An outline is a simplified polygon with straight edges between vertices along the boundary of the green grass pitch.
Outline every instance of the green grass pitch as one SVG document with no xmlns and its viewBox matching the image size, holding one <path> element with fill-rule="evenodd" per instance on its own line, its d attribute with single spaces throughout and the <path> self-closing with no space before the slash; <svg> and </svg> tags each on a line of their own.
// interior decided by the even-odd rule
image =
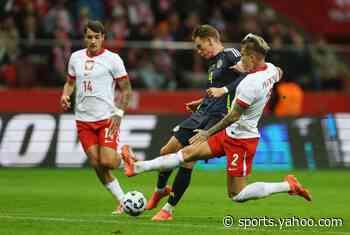
<svg viewBox="0 0 350 235">
<path fill-rule="evenodd" d="M 294 197 L 283 194 L 274 195 L 266 199 L 251 201 L 244 203 L 235 203 L 229 200 L 226 194 L 226 180 L 224 171 L 204 171 L 198 170 L 194 172 L 191 185 L 182 201 L 176 208 L 174 220 L 161 223 L 157 223 L 149 220 L 158 210 L 148 211 L 138 217 L 131 217 L 126 215 L 114 216 L 110 214 L 115 205 L 114 201 L 105 188 L 100 185 L 93 171 L 89 169 L 12 169 L 0 168 L 0 235 L 16 235 L 23 234 L 27 235 L 74 234 L 106 234 L 110 235 L 123 234 L 174 234 L 178 235 L 191 234 L 254 234 L 299 234 L 350 235 L 350 189 L 349 185 L 350 171 L 297 171 L 293 172 L 303 184 L 309 188 L 312 193 L 313 200 L 310 204 L 299 197 Z M 294 217 L 299 219 L 312 218 L 317 221 L 321 218 L 342 218 L 343 226 L 324 227 L 316 226 L 305 227 L 293 225 L 281 229 L 277 226 L 263 226 L 262 221 L 260 226 L 245 228 L 239 226 L 238 221 L 243 218 L 261 218 L 286 219 Z M 155 187 L 156 173 L 148 173 L 131 178 L 124 177 L 121 171 L 115 171 L 116 175 L 126 191 L 137 190 L 143 192 L 148 198 Z M 253 172 L 249 182 L 260 181 L 280 181 L 286 173 L 280 172 Z M 224 215 L 233 215 L 236 224 L 229 228 L 225 228 L 222 223 Z"/>
</svg>

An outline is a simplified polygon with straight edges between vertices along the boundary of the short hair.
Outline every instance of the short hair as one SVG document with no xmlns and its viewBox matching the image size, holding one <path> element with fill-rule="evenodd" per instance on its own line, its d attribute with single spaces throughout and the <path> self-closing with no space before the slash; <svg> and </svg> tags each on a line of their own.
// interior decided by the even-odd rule
<svg viewBox="0 0 350 235">
<path fill-rule="evenodd" d="M 251 50 L 260 54 L 264 56 L 266 56 L 270 48 L 266 41 L 261 37 L 257 35 L 250 33 L 249 34 L 245 36 L 243 40 L 242 39 L 241 44 L 242 48 L 244 46 L 249 50 Z"/>
<path fill-rule="evenodd" d="M 87 24 L 85 25 L 84 30 L 84 34 L 86 34 L 87 30 L 88 29 L 89 29 L 96 33 L 102 33 L 104 36 L 105 32 L 105 29 L 102 23 L 101 22 L 96 20 L 96 21 L 89 20 Z"/>
<path fill-rule="evenodd" d="M 218 41 L 220 41 L 220 34 L 218 30 L 212 26 L 210 25 L 208 25 L 204 24 L 206 25 L 201 25 L 194 29 L 192 33 L 192 37 L 193 41 L 196 37 L 203 38 L 213 38 Z"/>
</svg>

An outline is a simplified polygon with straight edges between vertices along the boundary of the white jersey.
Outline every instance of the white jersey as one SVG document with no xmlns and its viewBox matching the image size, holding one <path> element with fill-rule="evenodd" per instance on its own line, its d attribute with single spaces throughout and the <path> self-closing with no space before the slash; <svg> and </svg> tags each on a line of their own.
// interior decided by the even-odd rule
<svg viewBox="0 0 350 235">
<path fill-rule="evenodd" d="M 91 57 L 87 55 L 87 49 L 83 49 L 72 53 L 68 65 L 68 76 L 71 78 L 76 80 L 76 94 L 75 115 L 77 120 L 90 122 L 108 119 L 115 110 L 115 102 L 114 102 L 116 90 L 115 91 L 116 80 L 126 78 L 127 74 L 122 60 L 119 55 L 110 51 L 105 49 L 98 55 Z"/>
<path fill-rule="evenodd" d="M 274 84 L 279 81 L 280 77 L 279 71 L 274 65 L 270 63 L 265 63 L 267 65 L 257 71 L 250 73 L 241 81 L 237 87 L 235 99 L 233 101 L 246 108 L 246 109 L 239 119 L 239 120 L 227 127 L 226 130 L 227 135 L 233 138 L 243 139 L 248 138 L 253 138 L 260 137 L 257 126 L 259 120 L 263 113 L 265 105 L 266 105 L 271 95 L 272 89 Z"/>
</svg>

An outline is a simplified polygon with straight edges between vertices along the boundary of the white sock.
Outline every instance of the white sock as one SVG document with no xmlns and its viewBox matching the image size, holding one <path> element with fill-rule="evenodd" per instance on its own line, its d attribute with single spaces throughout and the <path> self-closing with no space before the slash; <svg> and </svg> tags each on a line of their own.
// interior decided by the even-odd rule
<svg viewBox="0 0 350 235">
<path fill-rule="evenodd" d="M 121 201 L 124 195 L 124 193 L 117 179 L 114 179 L 114 180 L 110 182 L 105 185 L 106 187 L 118 201 Z"/>
<path fill-rule="evenodd" d="M 177 153 L 168 154 L 168 155 L 161 156 L 152 160 L 146 161 L 141 161 L 135 162 L 135 173 L 137 174 L 145 171 L 158 170 L 167 170 L 172 169 L 180 165 L 181 162 L 183 162 L 182 152 L 178 151 Z"/>
<path fill-rule="evenodd" d="M 168 203 L 166 203 L 162 208 L 162 209 L 167 211 L 171 213 L 173 212 L 174 207 Z"/>
<path fill-rule="evenodd" d="M 254 199 L 263 198 L 275 193 L 286 192 L 288 192 L 290 189 L 288 182 L 284 181 L 286 182 L 274 183 L 256 182 L 248 185 L 237 195 L 232 198 L 235 201 L 242 202 L 247 200 Z"/>
</svg>

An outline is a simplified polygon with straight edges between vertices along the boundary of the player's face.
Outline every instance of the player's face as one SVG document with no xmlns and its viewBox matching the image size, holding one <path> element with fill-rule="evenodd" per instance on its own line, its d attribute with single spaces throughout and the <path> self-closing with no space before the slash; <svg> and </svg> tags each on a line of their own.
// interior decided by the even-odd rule
<svg viewBox="0 0 350 235">
<path fill-rule="evenodd" d="M 257 63 L 257 59 L 255 55 L 250 51 L 248 50 L 243 46 L 241 49 L 241 59 L 242 65 L 245 71 L 249 72 L 250 71 L 254 70 Z"/>
<path fill-rule="evenodd" d="M 213 41 L 211 38 L 204 38 L 196 37 L 194 41 L 196 50 L 198 54 L 202 57 L 206 59 L 208 59 L 212 58 L 214 54 L 214 50 Z"/>
<path fill-rule="evenodd" d="M 103 43 L 104 39 L 104 33 L 103 35 L 100 31 L 99 33 L 93 31 L 88 28 L 84 36 L 85 43 L 88 51 L 93 54 L 101 50 L 102 48 Z"/>
</svg>

